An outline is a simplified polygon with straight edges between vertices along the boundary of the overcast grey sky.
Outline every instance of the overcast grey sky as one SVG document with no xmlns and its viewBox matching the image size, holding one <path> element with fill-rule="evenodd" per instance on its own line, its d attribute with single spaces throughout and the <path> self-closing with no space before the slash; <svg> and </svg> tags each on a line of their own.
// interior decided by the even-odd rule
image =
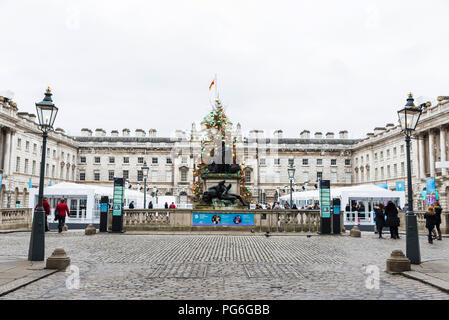
<svg viewBox="0 0 449 320">
<path fill-rule="evenodd" d="M 48 84 L 52 87 L 54 101 L 60 109 L 55 125 L 77 136 L 82 127 L 111 129 L 158 129 L 158 135 L 169 136 L 176 129 L 190 129 L 192 121 L 198 123 L 209 110 L 209 83 L 217 73 L 221 97 L 231 121 L 242 125 L 242 130 L 261 129 L 271 135 L 275 129 L 283 129 L 284 136 L 297 137 L 303 129 L 326 132 L 347 129 L 352 137 L 364 137 L 366 133 L 389 122 L 397 123 L 397 110 L 404 105 L 408 92 L 432 98 L 449 94 L 449 18 L 449 1 L 281 1 L 215 0 L 195 1 L 40 1 L 0 0 L 0 31 L 1 39 L 0 62 L 0 90 L 11 90 L 21 112 L 35 112 L 34 103 L 41 100 Z"/>
</svg>

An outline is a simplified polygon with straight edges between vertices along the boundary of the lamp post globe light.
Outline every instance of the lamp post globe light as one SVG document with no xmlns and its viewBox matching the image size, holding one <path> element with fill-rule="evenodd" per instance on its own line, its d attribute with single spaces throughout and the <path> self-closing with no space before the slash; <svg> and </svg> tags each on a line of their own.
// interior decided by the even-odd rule
<svg viewBox="0 0 449 320">
<path fill-rule="evenodd" d="M 43 207 L 44 176 L 45 172 L 46 146 L 48 132 L 52 130 L 53 126 L 58 110 L 58 109 L 54 104 L 51 98 L 52 94 L 49 86 L 46 91 L 44 99 L 40 102 L 36 103 L 36 108 L 39 125 L 43 137 L 42 150 L 40 174 L 39 187 L 38 202 L 36 210 L 34 211 L 31 236 L 28 255 L 28 261 L 44 261 L 45 237 L 45 215 Z"/>
<path fill-rule="evenodd" d="M 411 171 L 410 152 L 410 144 L 411 136 L 416 127 L 422 112 L 422 107 L 426 104 L 423 104 L 418 107 L 414 105 L 414 100 L 411 92 L 408 97 L 407 102 L 404 108 L 398 111 L 399 120 L 402 130 L 405 134 L 406 148 L 407 174 L 408 204 L 408 210 L 406 214 L 406 255 L 412 264 L 418 264 L 421 262 L 418 232 L 417 218 L 413 211 L 413 204 L 412 181 Z"/>
<path fill-rule="evenodd" d="M 143 167 L 142 165 L 141 169 L 143 174 L 144 182 L 144 209 L 146 209 L 146 192 L 147 190 L 146 185 L 148 174 L 149 168 L 145 160 Z"/>
</svg>

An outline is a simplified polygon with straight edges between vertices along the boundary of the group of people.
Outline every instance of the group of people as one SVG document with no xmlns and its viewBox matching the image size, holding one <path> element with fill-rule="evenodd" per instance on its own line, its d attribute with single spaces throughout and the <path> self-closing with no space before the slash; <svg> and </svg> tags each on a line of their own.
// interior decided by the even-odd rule
<svg viewBox="0 0 449 320">
<path fill-rule="evenodd" d="M 398 227 L 400 226 L 400 219 L 398 213 L 398 209 L 392 201 L 389 201 L 385 207 L 382 203 L 379 204 L 374 207 L 376 227 L 376 231 L 379 235 L 379 238 L 382 238 L 382 232 L 384 227 L 389 227 L 390 229 L 391 238 L 395 239 L 399 239 Z M 424 215 L 426 222 L 426 227 L 428 230 L 428 241 L 431 245 L 434 239 L 442 240 L 442 234 L 440 229 L 442 208 L 437 200 L 436 202 L 428 207 L 427 211 Z"/>
<path fill-rule="evenodd" d="M 425 212 L 424 217 L 426 220 L 426 227 L 428 230 L 428 241 L 431 245 L 432 244 L 434 239 L 442 240 L 442 234 L 440 229 L 442 208 L 437 200 L 434 204 L 429 206 L 426 213 Z M 436 231 L 438 232 L 438 236 L 437 237 Z"/>
<path fill-rule="evenodd" d="M 58 203 L 55 209 L 55 215 L 54 220 L 59 222 L 58 223 L 58 232 L 61 233 L 65 224 L 65 220 L 66 216 L 70 216 L 70 212 L 65 199 L 61 199 Z M 45 232 L 50 231 L 48 220 L 48 216 L 51 214 L 50 209 L 50 205 L 46 196 L 43 200 L 43 204 L 42 204 L 45 214 Z M 35 209 L 36 211 L 38 204 L 37 206 L 36 204 Z"/>
<path fill-rule="evenodd" d="M 385 207 L 382 203 L 380 203 L 374 206 L 374 211 L 375 215 L 374 220 L 376 223 L 376 231 L 379 235 L 379 238 L 383 238 L 382 233 L 384 227 L 389 227 L 392 240 L 393 239 L 400 239 L 398 229 L 400 225 L 400 219 L 398 214 L 398 210 L 395 204 L 390 200 Z"/>
<path fill-rule="evenodd" d="M 167 202 L 165 202 L 164 207 L 166 209 L 176 209 L 176 206 L 173 201 L 169 206 Z M 133 209 L 135 208 L 134 201 L 131 201 L 129 204 L 129 209 Z M 148 205 L 148 209 L 153 209 L 153 204 L 151 200 Z"/>
</svg>

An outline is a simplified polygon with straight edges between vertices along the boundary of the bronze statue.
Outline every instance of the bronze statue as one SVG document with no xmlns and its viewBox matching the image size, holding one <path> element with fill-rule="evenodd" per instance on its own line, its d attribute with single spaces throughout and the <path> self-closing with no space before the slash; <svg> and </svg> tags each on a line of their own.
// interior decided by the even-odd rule
<svg viewBox="0 0 449 320">
<path fill-rule="evenodd" d="M 240 201 L 244 206 L 248 206 L 248 205 L 243 199 L 240 195 L 229 193 L 227 192 L 231 189 L 231 184 L 229 184 L 226 188 L 225 184 L 225 180 L 218 182 L 218 185 L 213 186 L 209 188 L 208 189 L 203 195 L 202 198 L 205 202 L 210 204 L 214 198 L 218 198 L 220 200 L 231 200 L 234 204 L 236 200 L 240 200 Z"/>
</svg>

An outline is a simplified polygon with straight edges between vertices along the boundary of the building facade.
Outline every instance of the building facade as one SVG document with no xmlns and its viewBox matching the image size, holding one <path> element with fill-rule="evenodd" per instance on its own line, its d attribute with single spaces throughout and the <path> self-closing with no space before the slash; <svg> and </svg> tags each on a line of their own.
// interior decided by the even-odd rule
<svg viewBox="0 0 449 320">
<path fill-rule="evenodd" d="M 405 184 L 407 170 L 405 140 L 399 125 L 388 124 L 384 127 L 377 127 L 363 139 L 349 139 L 347 130 L 340 131 L 337 136 L 331 132 L 316 132 L 312 134 L 304 129 L 297 138 L 284 137 L 282 130 L 277 130 L 272 134 L 266 135 L 262 130 L 251 130 L 247 136 L 242 136 L 242 127 L 238 124 L 232 128 L 232 139 L 235 143 L 235 156 L 238 163 L 242 164 L 247 186 L 251 190 L 253 202 L 270 202 L 290 191 L 287 169 L 291 164 L 296 167 L 294 190 L 314 189 L 318 179 L 329 179 L 332 186 L 343 186 L 372 183 L 385 185 L 388 189 L 401 191 Z M 158 137 L 156 129 L 136 129 L 133 135 L 129 129 L 113 130 L 109 133 L 102 129 L 81 129 L 81 136 L 69 136 L 60 128 L 49 134 L 45 180 L 46 185 L 66 181 L 91 184 L 112 185 L 114 177 L 122 177 L 128 180 L 128 187 L 143 191 L 144 178 L 141 168 L 145 162 L 150 168 L 147 180 L 147 191 L 150 196 L 174 195 L 180 203 L 192 202 L 193 167 L 199 163 L 201 155 L 202 128 L 198 129 L 193 123 L 190 131 L 176 130 L 174 137 Z M 1 145 L 0 170 L 2 174 L 1 207 L 14 206 L 17 201 L 26 205 L 29 187 L 38 187 L 42 138 L 34 115 L 19 112 L 16 103 L 0 96 L 0 139 Z M 420 198 L 426 184 L 426 178 L 435 177 L 440 200 L 445 208 L 449 194 L 446 168 L 437 168 L 436 162 L 448 160 L 447 136 L 449 123 L 449 102 L 443 96 L 436 104 L 425 109 L 421 117 L 411 149 L 412 172 L 416 204 L 420 209 L 424 205 Z"/>
</svg>

